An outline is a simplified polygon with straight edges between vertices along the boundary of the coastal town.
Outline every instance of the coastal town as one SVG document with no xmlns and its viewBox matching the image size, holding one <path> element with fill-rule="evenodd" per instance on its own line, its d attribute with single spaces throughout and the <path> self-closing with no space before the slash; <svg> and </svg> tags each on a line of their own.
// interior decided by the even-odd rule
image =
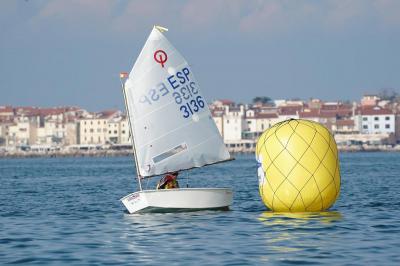
<svg viewBox="0 0 400 266">
<path fill-rule="evenodd" d="M 251 103 L 246 104 L 236 103 L 230 100 L 216 100 L 209 104 L 210 111 L 225 144 L 231 152 L 253 152 L 258 138 L 264 131 L 276 123 L 289 119 L 305 119 L 321 123 L 329 129 L 334 136 L 340 150 L 345 151 L 376 151 L 381 150 L 400 151 L 400 104 L 395 97 L 387 97 L 380 95 L 364 95 L 359 102 L 323 101 L 318 99 L 302 100 L 273 100 L 267 97 L 255 97 Z M 98 112 L 91 112 L 78 107 L 57 107 L 51 108 L 0 106 L 0 157 L 27 156 L 62 156 L 85 155 L 114 155 L 130 153 L 132 149 L 129 126 L 126 115 L 119 110 L 109 110 Z"/>
</svg>

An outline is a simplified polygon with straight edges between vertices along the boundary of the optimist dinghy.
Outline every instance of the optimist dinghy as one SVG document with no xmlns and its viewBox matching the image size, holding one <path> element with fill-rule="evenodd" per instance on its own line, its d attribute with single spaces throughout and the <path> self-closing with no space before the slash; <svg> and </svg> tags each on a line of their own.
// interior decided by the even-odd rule
<svg viewBox="0 0 400 266">
<path fill-rule="evenodd" d="M 142 189 L 142 179 L 177 171 L 187 170 L 232 160 L 217 129 L 205 100 L 202 95 L 198 84 L 188 63 L 163 34 L 167 29 L 155 25 L 149 36 L 130 73 L 121 73 L 121 81 L 129 124 L 139 187 L 139 191 L 130 194 L 121 199 L 129 213 L 144 212 L 187 211 L 210 209 L 228 209 L 232 202 L 232 190 L 228 188 L 187 188 L 148 190 Z"/>
</svg>

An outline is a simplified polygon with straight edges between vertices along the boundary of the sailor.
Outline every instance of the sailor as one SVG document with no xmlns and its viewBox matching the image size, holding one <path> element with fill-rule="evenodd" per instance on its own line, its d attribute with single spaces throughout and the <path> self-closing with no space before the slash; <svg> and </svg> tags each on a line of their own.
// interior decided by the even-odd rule
<svg viewBox="0 0 400 266">
<path fill-rule="evenodd" d="M 168 189 L 179 188 L 179 184 L 177 180 L 178 174 L 180 173 L 176 172 L 170 172 L 172 173 L 168 173 L 162 178 L 161 178 L 157 185 L 157 189 Z"/>
</svg>

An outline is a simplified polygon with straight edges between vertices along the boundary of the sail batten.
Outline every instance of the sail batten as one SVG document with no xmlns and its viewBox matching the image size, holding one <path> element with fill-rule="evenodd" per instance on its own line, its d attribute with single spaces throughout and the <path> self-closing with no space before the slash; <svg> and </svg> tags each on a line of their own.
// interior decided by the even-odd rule
<svg viewBox="0 0 400 266">
<path fill-rule="evenodd" d="M 230 155 L 225 146 L 211 115 L 210 111 L 189 65 L 183 57 L 157 28 L 154 28 L 139 55 L 125 83 L 126 103 L 129 111 L 130 127 L 135 137 L 136 153 L 139 176 L 146 177 L 160 175 L 169 172 L 190 169 L 229 160 Z"/>
</svg>

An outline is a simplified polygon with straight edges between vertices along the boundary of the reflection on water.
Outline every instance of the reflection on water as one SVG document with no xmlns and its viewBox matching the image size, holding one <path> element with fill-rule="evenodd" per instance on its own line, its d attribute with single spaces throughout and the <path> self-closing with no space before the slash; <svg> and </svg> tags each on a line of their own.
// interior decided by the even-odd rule
<svg viewBox="0 0 400 266">
<path fill-rule="evenodd" d="M 341 220 L 342 216 L 340 212 L 336 211 L 311 212 L 278 212 L 266 211 L 259 216 L 259 220 L 269 226 L 274 225 L 282 224 L 295 227 L 297 225 L 302 225 L 310 223 L 312 221 L 318 221 L 322 223 L 329 223 Z"/>
<path fill-rule="evenodd" d="M 310 243 L 308 240 L 315 237 L 317 227 L 315 223 L 320 223 L 326 225 L 336 221 L 340 221 L 342 217 L 341 213 L 336 211 L 312 212 L 301 212 L 297 213 L 289 212 L 279 212 L 265 211 L 258 218 L 267 228 L 269 232 L 264 234 L 267 248 L 277 252 L 288 253 L 295 252 L 299 252 L 306 249 L 310 249 L 310 247 L 317 248 L 321 248 L 321 242 L 316 242 Z"/>
<path fill-rule="evenodd" d="M 120 237 L 123 241 L 126 249 L 135 254 L 141 254 L 135 259 L 141 263 L 155 263 L 158 257 L 162 258 L 163 263 L 176 263 L 174 258 L 179 257 L 189 260 L 198 252 L 203 252 L 212 248 L 213 244 L 209 242 L 211 232 L 220 232 L 216 236 L 215 244 L 218 245 L 219 240 L 219 235 L 229 234 L 229 231 L 224 231 L 219 221 L 223 220 L 222 216 L 230 214 L 232 212 L 220 211 L 198 211 L 200 212 L 160 213 L 128 214 L 123 214 L 124 229 Z M 217 223 L 207 223 L 214 220 Z M 205 257 L 205 261 L 209 260 Z"/>
</svg>

